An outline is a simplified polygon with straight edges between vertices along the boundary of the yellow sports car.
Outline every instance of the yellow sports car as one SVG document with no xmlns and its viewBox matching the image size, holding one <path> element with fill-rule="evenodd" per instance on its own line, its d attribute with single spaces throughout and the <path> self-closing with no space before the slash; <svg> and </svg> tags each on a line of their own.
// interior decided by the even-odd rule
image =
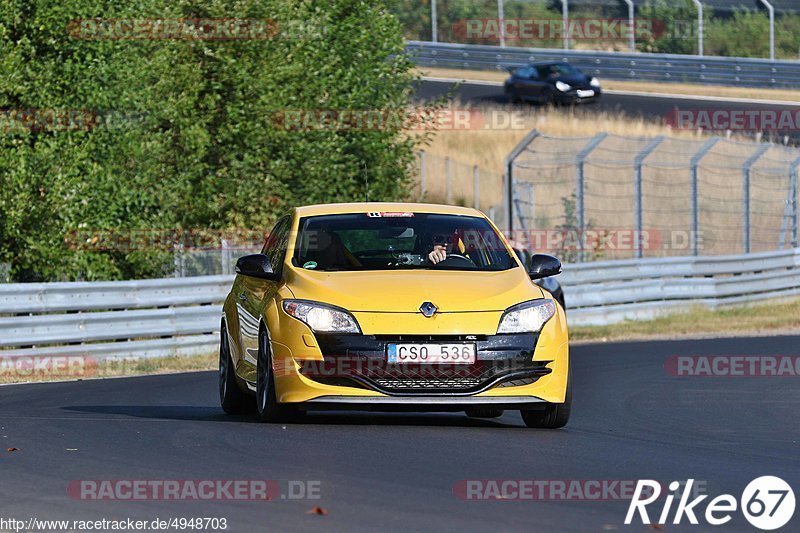
<svg viewBox="0 0 800 533">
<path fill-rule="evenodd" d="M 561 262 L 550 256 L 535 254 L 525 266 L 487 216 L 471 208 L 407 203 L 354 203 L 300 207 L 278 221 L 260 253 L 239 258 L 236 279 L 224 305 L 221 327 L 219 389 L 222 407 L 227 413 L 242 413 L 254 408 L 263 421 L 283 421 L 316 409 L 431 411 L 463 411 L 474 417 L 497 417 L 507 409 L 519 409 L 528 427 L 556 428 L 566 425 L 572 407 L 567 327 L 564 310 L 551 294 L 531 281 L 561 273 Z"/>
</svg>

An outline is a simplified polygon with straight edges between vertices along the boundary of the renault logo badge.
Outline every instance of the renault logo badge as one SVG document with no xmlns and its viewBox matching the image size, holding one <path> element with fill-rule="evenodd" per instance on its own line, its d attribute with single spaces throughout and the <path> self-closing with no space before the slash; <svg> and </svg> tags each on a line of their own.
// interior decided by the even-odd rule
<svg viewBox="0 0 800 533">
<path fill-rule="evenodd" d="M 424 302 L 419 308 L 423 315 L 429 318 L 433 316 L 437 312 L 437 307 L 431 302 Z"/>
</svg>

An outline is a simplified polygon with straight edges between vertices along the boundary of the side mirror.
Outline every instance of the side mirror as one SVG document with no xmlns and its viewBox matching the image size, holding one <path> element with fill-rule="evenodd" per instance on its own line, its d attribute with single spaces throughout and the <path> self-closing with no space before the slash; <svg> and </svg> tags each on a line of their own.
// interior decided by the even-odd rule
<svg viewBox="0 0 800 533">
<path fill-rule="evenodd" d="M 560 260 L 552 256 L 544 254 L 534 254 L 531 258 L 528 271 L 529 275 L 532 280 L 544 278 L 557 275 L 562 272 L 562 266 Z"/>
<path fill-rule="evenodd" d="M 252 254 L 241 257 L 237 261 L 235 269 L 237 274 L 257 278 L 268 280 L 275 280 L 277 277 L 267 256 L 262 254 Z"/>
</svg>

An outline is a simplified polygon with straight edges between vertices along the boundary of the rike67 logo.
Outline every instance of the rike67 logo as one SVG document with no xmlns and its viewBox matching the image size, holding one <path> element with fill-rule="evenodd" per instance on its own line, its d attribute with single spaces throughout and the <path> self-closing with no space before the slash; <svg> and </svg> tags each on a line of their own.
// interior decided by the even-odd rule
<svg viewBox="0 0 800 533">
<path fill-rule="evenodd" d="M 724 494 L 715 497 L 706 503 L 704 514 L 700 512 L 701 504 L 709 495 L 699 495 L 690 501 L 694 479 L 688 479 L 682 492 L 677 492 L 683 484 L 677 481 L 671 482 L 668 487 L 670 492 L 663 501 L 663 507 L 655 523 L 648 513 L 647 506 L 657 501 L 661 497 L 662 485 L 654 480 L 639 480 L 629 507 L 624 523 L 629 526 L 637 512 L 643 524 L 667 525 L 672 511 L 672 506 L 677 495 L 679 500 L 673 516 L 672 524 L 680 524 L 684 518 L 691 524 L 698 525 L 698 514 L 710 525 L 716 526 L 725 524 L 731 520 L 738 507 L 748 522 L 753 526 L 762 530 L 775 530 L 787 524 L 794 514 L 795 506 L 795 496 L 789 484 L 782 479 L 774 476 L 762 476 L 751 481 L 745 488 L 738 502 L 734 495 Z"/>
</svg>

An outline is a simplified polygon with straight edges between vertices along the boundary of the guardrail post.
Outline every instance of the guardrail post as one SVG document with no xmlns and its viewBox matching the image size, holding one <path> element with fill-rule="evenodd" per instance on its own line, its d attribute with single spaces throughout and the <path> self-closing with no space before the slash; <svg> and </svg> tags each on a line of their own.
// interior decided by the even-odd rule
<svg viewBox="0 0 800 533">
<path fill-rule="evenodd" d="M 690 240 L 692 249 L 692 255 L 697 257 L 699 248 L 698 235 L 699 237 L 699 209 L 698 186 L 698 167 L 701 160 L 713 147 L 721 138 L 715 137 L 706 141 L 691 159 L 690 165 L 691 173 L 691 217 L 692 215 Z"/>
<path fill-rule="evenodd" d="M 585 244 L 585 231 L 586 227 L 585 216 L 585 192 L 584 165 L 587 158 L 592 151 L 608 136 L 608 132 L 601 132 L 591 139 L 581 151 L 576 155 L 576 205 L 575 207 L 578 230 L 578 253 L 576 258 L 577 262 L 583 262 L 584 258 Z"/>
<path fill-rule="evenodd" d="M 664 139 L 664 136 L 658 136 L 650 141 L 634 158 L 634 204 L 635 216 L 636 236 L 635 253 L 637 258 L 643 258 L 642 240 L 643 228 L 642 197 L 642 168 L 644 160 L 647 156 L 651 154 Z"/>
<path fill-rule="evenodd" d="M 504 160 L 504 176 L 503 191 L 506 207 L 506 227 L 509 232 L 513 231 L 514 197 L 513 185 L 514 177 L 514 163 L 521 153 L 526 150 L 531 143 L 539 136 L 539 132 L 534 129 L 525 136 L 514 148 Z"/>
<path fill-rule="evenodd" d="M 480 182 L 479 168 L 476 164 L 473 167 L 473 204 L 475 209 L 479 209 L 479 200 Z"/>
<path fill-rule="evenodd" d="M 752 167 L 763 154 L 770 148 L 770 144 L 762 144 L 744 163 L 742 168 L 743 182 L 743 205 L 742 209 L 743 213 L 743 248 L 745 254 L 750 253 L 751 249 L 751 188 L 750 184 Z"/>
</svg>

